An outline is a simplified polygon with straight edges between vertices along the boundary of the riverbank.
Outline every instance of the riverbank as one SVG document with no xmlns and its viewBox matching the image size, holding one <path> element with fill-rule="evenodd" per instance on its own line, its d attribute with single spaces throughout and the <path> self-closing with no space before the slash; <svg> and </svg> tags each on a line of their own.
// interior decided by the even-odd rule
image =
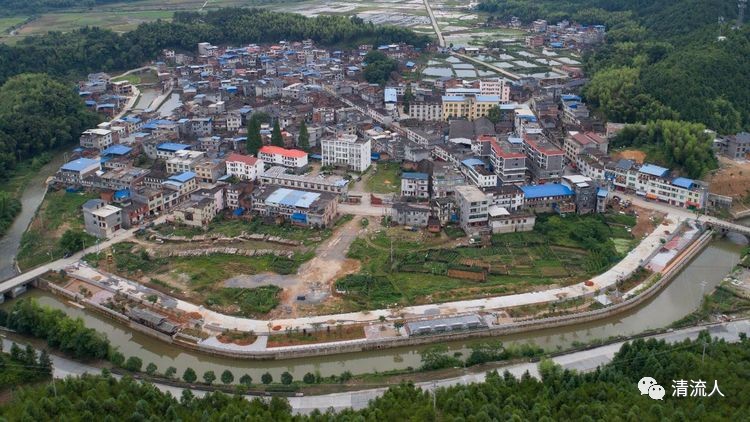
<svg viewBox="0 0 750 422">
<path fill-rule="evenodd" d="M 79 264 L 67 270 L 67 275 L 90 286 L 96 297 L 94 302 L 78 291 L 68 291 L 58 286 L 42 283 L 42 287 L 47 287 L 96 311 L 118 319 L 129 326 L 171 344 L 216 356 L 257 360 L 292 359 L 315 356 L 361 352 L 391 348 L 412 347 L 440 342 L 508 335 L 584 323 L 610 317 L 634 308 L 660 292 L 711 240 L 710 232 L 702 233 L 689 222 L 668 222 L 656 230 L 630 255 L 609 271 L 621 280 L 628 277 L 641 266 L 658 265 L 659 271 L 631 290 L 624 300 L 596 310 L 549 317 L 507 321 L 498 319 L 495 313 L 500 307 L 483 307 L 474 311 L 482 324 L 456 331 L 434 332 L 426 335 L 412 330 L 401 333 L 399 329 L 385 334 L 381 323 L 368 314 L 369 321 L 339 316 L 325 316 L 324 320 L 343 321 L 336 325 L 336 329 L 354 324 L 365 324 L 365 338 L 360 339 L 292 346 L 268 347 L 269 332 L 256 330 L 238 330 L 255 334 L 258 339 L 250 345 L 223 344 L 212 338 L 224 332 L 227 328 L 210 326 L 208 336 L 202 339 L 179 333 L 166 333 L 155 327 L 142 326 L 107 304 L 115 294 L 125 297 L 133 306 L 147 307 L 158 313 L 161 307 L 148 298 L 157 293 L 139 284 Z M 191 326 L 202 323 L 205 330 L 209 322 L 207 317 L 216 313 L 168 297 L 172 305 L 166 317 L 172 316 L 181 321 L 181 315 L 190 315 Z M 613 283 L 600 279 L 584 285 L 582 289 L 563 296 L 566 300 L 600 294 Z M 425 320 L 411 309 L 404 308 L 401 315 L 417 315 L 417 317 L 403 317 L 404 323 L 425 324 L 435 319 Z M 453 309 L 452 317 L 466 316 L 457 310 L 466 304 L 456 302 L 432 306 Z M 545 302 L 545 291 L 519 295 L 537 300 L 533 303 Z M 559 303 L 561 296 L 552 296 L 546 301 Z M 507 295 L 486 300 L 508 300 Z M 256 322 L 242 317 L 233 320 Z M 262 323 L 270 328 L 271 322 L 257 321 Z M 674 247 L 674 253 L 664 251 Z M 165 303 L 164 296 L 158 302 Z M 198 323 L 197 315 L 203 318 Z"/>
<path fill-rule="evenodd" d="M 32 289 L 23 296 L 35 298 L 40 304 L 62 310 L 69 316 L 82 318 L 86 326 L 107 334 L 113 346 L 125 356 L 138 356 L 145 364 L 154 363 L 162 371 L 171 366 L 181 375 L 186 368 L 192 368 L 199 374 L 212 369 L 217 375 L 227 369 L 236 375 L 247 374 L 257 381 L 267 371 L 278 381 L 283 372 L 290 372 L 297 381 L 309 372 L 323 377 L 340 376 L 344 371 L 355 375 L 378 374 L 367 379 L 376 380 L 385 372 L 392 371 L 408 372 L 421 366 L 421 355 L 430 346 L 420 346 L 375 350 L 355 353 L 278 361 L 266 361 L 231 359 L 180 348 L 133 330 L 110 319 L 99 315 L 38 289 Z M 596 344 L 613 337 L 633 335 L 644 331 L 664 328 L 699 308 L 704 293 L 720 283 L 725 275 L 737 264 L 740 247 L 723 240 L 716 240 L 710 244 L 659 294 L 635 308 L 612 317 L 576 325 L 497 337 L 506 347 L 519 347 L 530 344 L 543 348 L 548 354 L 584 344 Z M 472 340 L 459 340 L 443 343 L 449 355 L 469 356 L 474 345 L 487 341 L 482 339 Z M 13 300 L 2 307 L 12 306 Z"/>
</svg>

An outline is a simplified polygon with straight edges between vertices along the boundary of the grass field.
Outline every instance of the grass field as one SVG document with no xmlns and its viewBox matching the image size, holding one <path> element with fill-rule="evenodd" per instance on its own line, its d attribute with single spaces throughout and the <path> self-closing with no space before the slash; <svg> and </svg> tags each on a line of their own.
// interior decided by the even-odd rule
<svg viewBox="0 0 750 422">
<path fill-rule="evenodd" d="M 550 219 L 531 232 L 493 235 L 490 245 L 483 247 L 440 247 L 438 240 L 408 238 L 397 229 L 386 230 L 356 240 L 349 250 L 349 257 L 362 261 L 362 271 L 337 281 L 336 288 L 344 293 L 345 308 L 362 310 L 388 306 L 441 302 L 522 292 L 552 285 L 568 285 L 584 281 L 615 262 L 607 259 L 602 260 L 599 253 L 588 250 L 586 237 L 580 237 L 577 232 L 582 223 L 602 231 L 616 244 L 621 242 L 623 249 L 620 254 L 626 253 L 632 245 L 632 237 L 624 227 L 595 216 L 575 217 L 564 219 Z M 553 235 L 540 232 L 551 227 L 557 232 Z M 389 247 L 393 241 L 393 254 Z"/>
<path fill-rule="evenodd" d="M 146 10 L 144 11 L 88 11 L 45 14 L 24 26 L 17 32 L 22 36 L 41 34 L 54 31 L 68 32 L 75 29 L 87 26 L 98 26 L 118 32 L 125 32 L 136 28 L 139 24 L 159 19 L 170 20 L 174 11 L 160 10 Z"/>
<path fill-rule="evenodd" d="M 29 228 L 23 235 L 17 257 L 18 265 L 24 270 L 52 260 L 61 258 L 63 254 L 58 245 L 59 239 L 67 229 L 83 230 L 83 216 L 81 207 L 86 201 L 97 197 L 96 195 L 83 193 L 68 193 L 62 190 L 55 192 L 48 192 Z M 93 236 L 91 242 L 89 246 L 93 245 Z"/>
<path fill-rule="evenodd" d="M 401 171 L 399 163 L 382 162 L 377 164 L 377 168 L 372 170 L 367 177 L 366 186 L 369 192 L 384 194 L 387 194 L 400 192 L 401 186 Z"/>
<path fill-rule="evenodd" d="M 278 305 L 278 296 L 281 289 L 275 286 L 260 286 L 256 288 L 223 288 L 223 281 L 239 274 L 256 274 L 264 272 L 287 273 L 294 272 L 300 264 L 312 256 L 308 254 L 295 255 L 293 259 L 268 255 L 250 257 L 239 255 L 219 254 L 191 257 L 176 257 L 164 258 L 150 257 L 142 247 L 130 242 L 115 244 L 107 253 L 112 253 L 113 263 L 108 262 L 105 254 L 89 254 L 84 259 L 92 264 L 125 277 L 138 279 L 158 290 L 205 305 L 209 308 L 232 315 L 253 316 L 266 313 Z"/>
</svg>

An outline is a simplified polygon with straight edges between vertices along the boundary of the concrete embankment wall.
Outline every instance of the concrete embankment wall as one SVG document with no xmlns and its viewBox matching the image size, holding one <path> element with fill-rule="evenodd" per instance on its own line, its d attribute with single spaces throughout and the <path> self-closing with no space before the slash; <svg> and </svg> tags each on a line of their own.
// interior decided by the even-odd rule
<svg viewBox="0 0 750 422">
<path fill-rule="evenodd" d="M 132 328 L 170 343 L 211 355 L 234 358 L 257 360 L 277 360 L 357 352 L 402 347 L 409 347 L 449 341 L 457 341 L 475 338 L 500 336 L 585 323 L 610 317 L 632 309 L 655 296 L 659 292 L 696 256 L 708 245 L 712 238 L 712 231 L 707 231 L 701 235 L 682 252 L 659 274 L 654 274 L 646 283 L 647 287 L 636 296 L 606 308 L 566 315 L 536 319 L 487 328 L 430 335 L 371 340 L 353 340 L 344 342 L 316 344 L 291 348 L 283 348 L 260 350 L 233 351 L 189 342 L 169 336 L 133 322 L 121 315 L 114 316 L 112 311 L 81 298 L 77 295 L 53 285 L 48 285 L 54 292 L 75 298 L 81 303 L 122 322 Z"/>
</svg>

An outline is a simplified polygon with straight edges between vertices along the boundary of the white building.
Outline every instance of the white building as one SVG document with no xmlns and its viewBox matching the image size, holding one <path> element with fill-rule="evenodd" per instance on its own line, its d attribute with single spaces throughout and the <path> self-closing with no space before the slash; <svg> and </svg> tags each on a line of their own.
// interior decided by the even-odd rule
<svg viewBox="0 0 750 422">
<path fill-rule="evenodd" d="M 425 173 L 404 172 L 401 177 L 401 195 L 405 196 L 421 198 L 429 198 L 429 175 Z"/>
<path fill-rule="evenodd" d="M 500 97 L 500 103 L 506 103 L 510 102 L 510 87 L 504 79 L 498 78 L 493 78 L 491 79 L 484 79 L 480 80 L 480 95 L 489 95 L 496 96 Z"/>
<path fill-rule="evenodd" d="M 93 129 L 88 129 L 81 134 L 80 141 L 80 145 L 84 148 L 101 150 L 105 149 L 113 144 L 113 138 L 112 131 L 108 129 L 97 128 Z"/>
<path fill-rule="evenodd" d="M 321 139 L 322 157 L 322 164 L 325 166 L 343 166 L 352 171 L 363 172 L 371 165 L 371 141 L 359 139 L 356 135 L 347 134 L 343 134 L 333 138 Z"/>
<path fill-rule="evenodd" d="M 486 195 L 476 187 L 467 185 L 468 186 L 460 186 L 456 187 L 455 191 L 461 227 L 467 234 L 472 235 L 487 229 L 489 213 L 488 214 L 489 205 L 489 201 Z"/>
<path fill-rule="evenodd" d="M 292 149 L 287 149 L 276 146 L 266 145 L 259 150 L 258 157 L 266 164 L 273 166 L 278 165 L 293 169 L 296 171 L 300 171 L 307 167 L 308 163 L 308 154 L 302 150 Z"/>
<path fill-rule="evenodd" d="M 166 170 L 168 174 L 176 174 L 191 171 L 195 171 L 195 164 L 205 155 L 203 151 L 181 150 L 176 152 L 174 156 L 166 160 Z"/>
<path fill-rule="evenodd" d="M 254 181 L 263 173 L 264 167 L 263 162 L 255 157 L 236 153 L 232 153 L 227 158 L 225 163 L 227 175 L 236 177 L 242 180 L 247 180 Z"/>
</svg>

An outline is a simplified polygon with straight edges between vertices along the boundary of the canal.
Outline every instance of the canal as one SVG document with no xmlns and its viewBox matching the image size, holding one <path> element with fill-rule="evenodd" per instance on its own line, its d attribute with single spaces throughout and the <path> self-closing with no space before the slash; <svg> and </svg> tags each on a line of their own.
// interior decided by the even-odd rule
<svg viewBox="0 0 750 422">
<path fill-rule="evenodd" d="M 170 366 L 177 368 L 180 375 L 188 366 L 200 373 L 211 369 L 217 373 L 229 368 L 237 377 L 246 373 L 258 381 L 262 373 L 269 371 L 277 380 L 282 372 L 288 371 L 300 379 L 305 373 L 318 371 L 322 376 L 337 375 L 347 370 L 355 374 L 418 367 L 420 363 L 419 351 L 425 347 L 412 347 L 280 361 L 255 361 L 224 358 L 211 356 L 170 345 L 139 333 L 132 332 L 125 327 L 73 305 L 62 299 L 40 290 L 32 290 L 23 297 L 34 297 L 42 304 L 63 310 L 69 315 L 83 318 L 86 325 L 106 334 L 111 341 L 126 357 L 139 356 L 145 365 L 152 362 L 158 366 L 160 373 Z M 611 336 L 636 334 L 649 329 L 663 328 L 696 310 L 700 305 L 703 295 L 715 287 L 739 260 L 740 246 L 725 239 L 714 241 L 683 270 L 659 295 L 638 307 L 621 315 L 586 324 L 499 337 L 505 344 L 532 343 L 551 351 L 561 347 L 570 347 L 573 343 L 607 338 Z M 467 354 L 469 342 L 451 342 L 444 344 L 455 352 Z M 11 301 L 3 307 L 12 306 Z"/>
<path fill-rule="evenodd" d="M 31 178 L 23 192 L 20 200 L 22 204 L 22 208 L 20 213 L 16 218 L 5 236 L 0 239 L 0 281 L 17 275 L 17 271 L 15 263 L 15 257 L 17 254 L 22 236 L 26 230 L 43 200 L 46 192 L 46 179 L 54 174 L 64 162 L 64 154 L 58 154 L 48 163 L 40 168 L 36 175 Z"/>
</svg>

